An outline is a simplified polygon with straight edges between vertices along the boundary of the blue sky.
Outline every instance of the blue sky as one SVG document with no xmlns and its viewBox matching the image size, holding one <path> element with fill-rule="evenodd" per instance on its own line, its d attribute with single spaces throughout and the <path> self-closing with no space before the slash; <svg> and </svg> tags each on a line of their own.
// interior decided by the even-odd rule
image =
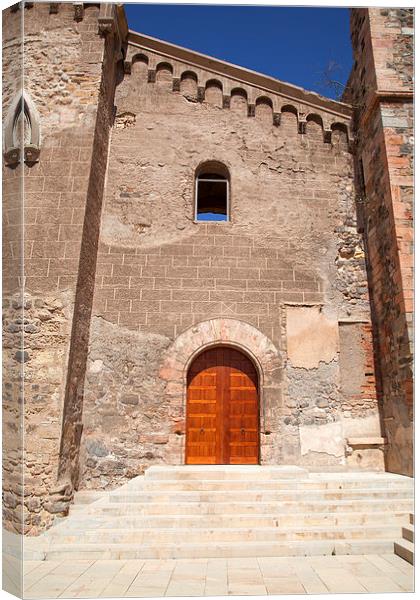
<svg viewBox="0 0 420 600">
<path fill-rule="evenodd" d="M 330 63 L 339 65 L 333 76 L 344 84 L 350 71 L 352 59 L 349 29 L 349 10 L 345 8 L 304 7 L 300 8 L 277 6 L 233 6 L 199 5 L 125 4 L 130 29 L 180 45 L 269 75 L 330 97 L 336 97 L 335 92 L 323 84 L 323 72 Z"/>
</svg>

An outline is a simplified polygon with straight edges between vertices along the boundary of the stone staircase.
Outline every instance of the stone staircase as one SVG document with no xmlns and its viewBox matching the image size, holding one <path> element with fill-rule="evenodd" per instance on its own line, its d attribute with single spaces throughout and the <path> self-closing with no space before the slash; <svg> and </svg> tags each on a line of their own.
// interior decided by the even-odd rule
<svg viewBox="0 0 420 600">
<path fill-rule="evenodd" d="M 402 538 L 401 538 L 395 542 L 394 547 L 395 554 L 396 554 L 413 565 L 414 565 L 414 515 L 412 512 L 410 515 L 410 523 L 402 527 Z"/>
<path fill-rule="evenodd" d="M 41 536 L 25 541 L 26 558 L 51 560 L 68 559 L 115 559 L 325 555 L 342 554 L 388 554 L 394 552 L 394 541 L 401 536 L 401 527 L 407 523 L 413 508 L 413 479 L 388 473 L 311 473 L 296 467 L 228 466 L 149 467 L 144 476 L 135 478 L 120 488 L 98 496 L 98 501 L 74 504 L 68 517 Z"/>
</svg>

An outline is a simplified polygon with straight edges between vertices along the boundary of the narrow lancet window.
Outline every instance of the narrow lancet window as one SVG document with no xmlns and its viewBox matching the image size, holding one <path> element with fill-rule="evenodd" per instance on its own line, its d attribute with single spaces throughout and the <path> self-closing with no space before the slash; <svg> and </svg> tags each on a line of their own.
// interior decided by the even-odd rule
<svg viewBox="0 0 420 600">
<path fill-rule="evenodd" d="M 210 163 L 203 166 L 198 172 L 196 176 L 196 196 L 195 217 L 196 221 L 229 221 L 229 180 L 227 168 L 220 164 Z"/>
</svg>

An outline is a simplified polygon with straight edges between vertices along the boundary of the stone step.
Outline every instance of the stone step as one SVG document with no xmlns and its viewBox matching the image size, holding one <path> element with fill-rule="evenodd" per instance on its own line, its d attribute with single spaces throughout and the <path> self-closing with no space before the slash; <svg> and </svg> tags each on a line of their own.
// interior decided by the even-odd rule
<svg viewBox="0 0 420 600">
<path fill-rule="evenodd" d="M 402 538 L 395 542 L 394 543 L 394 552 L 399 556 L 408 562 L 413 565 L 414 563 L 414 543 Z"/>
<path fill-rule="evenodd" d="M 85 505 L 90 504 L 96 501 L 109 495 L 109 491 L 97 490 L 79 490 L 74 495 L 74 505 Z"/>
<path fill-rule="evenodd" d="M 413 543 L 414 543 L 414 526 L 412 525 L 407 525 L 402 528 L 402 535 L 403 539 L 407 540 Z"/>
<path fill-rule="evenodd" d="M 261 501 L 257 503 L 253 502 L 201 502 L 183 501 L 168 503 L 169 502 L 99 503 L 82 507 L 72 507 L 72 514 L 131 516 L 139 515 L 214 514 L 256 513 L 260 514 L 273 513 L 283 514 L 296 513 L 330 512 L 334 513 L 345 512 L 362 512 L 411 511 L 413 507 L 413 499 L 386 500 L 376 499 L 363 499 L 332 501 L 309 501 L 295 499 L 294 501 L 272 502 Z"/>
<path fill-rule="evenodd" d="M 311 526 L 374 525 L 380 523 L 394 523 L 400 527 L 407 522 L 408 510 L 399 512 L 345 513 L 313 513 L 309 514 L 293 513 L 256 514 L 252 513 L 240 514 L 236 513 L 228 514 L 164 515 L 128 516 L 124 517 L 103 515 L 99 516 L 92 515 L 87 518 L 83 516 L 75 516 L 70 522 L 67 520 L 50 530 L 52 535 L 58 530 L 69 532 L 76 531 L 82 531 L 88 528 L 94 528 L 100 531 L 109 529 L 126 528 L 138 529 L 143 528 L 161 528 L 176 527 L 180 528 L 195 527 L 273 527 L 278 526 L 285 527 L 294 526 L 298 527 Z"/>
<path fill-rule="evenodd" d="M 294 466 L 272 466 L 250 465 L 185 465 L 183 466 L 153 466 L 147 469 L 145 473 L 145 479 L 215 479 L 220 480 L 227 479 L 231 481 L 238 479 L 251 479 L 255 480 L 270 479 L 287 479 L 306 478 L 310 475 L 307 470 L 303 468 Z"/>
<path fill-rule="evenodd" d="M 336 470 L 329 472 L 325 469 L 310 471 L 301 467 L 282 465 L 171 465 L 158 465 L 147 468 L 143 476 L 148 479 L 248 479 L 292 479 L 315 478 L 327 480 L 336 480 L 363 479 L 367 481 L 389 479 L 414 481 L 412 477 L 395 473 L 387 473 L 383 471 L 361 471 L 357 470 L 351 471 Z"/>
<path fill-rule="evenodd" d="M 128 492 L 110 492 L 109 497 L 109 503 L 159 502 L 177 502 L 181 501 L 202 502 L 246 501 L 250 502 L 271 501 L 290 501 L 296 499 L 296 491 L 267 491 L 247 490 L 237 491 L 233 490 L 193 491 L 174 490 L 169 492 L 148 491 Z M 318 491 L 308 490 L 303 493 L 306 501 L 317 500 L 365 499 L 409 499 L 413 497 L 413 489 L 401 490 L 376 489 L 338 490 L 326 490 Z"/>
<path fill-rule="evenodd" d="M 319 541 L 255 542 L 245 543 L 241 542 L 201 543 L 192 544 L 185 541 L 174 544 L 147 545 L 143 544 L 108 544 L 104 545 L 92 544 L 59 545 L 44 551 L 40 550 L 36 553 L 38 557 L 42 556 L 47 560 L 66 560 L 133 559 L 214 558 L 247 557 L 292 556 L 342 555 L 347 554 L 390 554 L 393 550 L 394 541 L 385 539 L 377 540 L 356 540 L 352 541 L 332 539 Z M 34 560 L 34 552 L 30 555 Z"/>
<path fill-rule="evenodd" d="M 378 473 L 311 473 L 298 467 L 254 467 L 213 465 L 192 467 L 151 467 L 145 475 L 134 478 L 116 490 L 103 493 L 87 490 L 80 493 L 68 519 L 61 521 L 32 544 L 25 544 L 26 555 L 35 558 L 40 556 L 58 560 L 70 559 L 190 558 L 343 554 L 386 554 L 392 552 L 413 507 L 413 479 L 392 474 Z"/>
<path fill-rule="evenodd" d="M 300 467 L 288 466 L 234 465 L 182 465 L 180 466 L 154 466 L 147 469 L 144 475 L 144 479 L 175 480 L 200 480 L 207 479 L 232 481 L 241 479 L 248 480 L 302 480 L 306 479 L 328 481 L 365 481 L 366 483 L 386 481 L 396 481 L 413 483 L 413 478 L 393 473 L 353 471 L 310 472 Z M 143 479 L 143 475 L 132 479 L 131 482 Z"/>
<path fill-rule="evenodd" d="M 219 542 L 273 542 L 302 540 L 306 541 L 336 539 L 344 540 L 371 539 L 394 539 L 400 535 L 401 528 L 398 524 L 394 525 L 369 526 L 311 527 L 304 528 L 294 527 L 236 528 L 232 527 L 224 528 L 220 527 L 212 529 L 206 528 L 177 528 L 163 529 L 153 528 L 133 529 L 125 528 L 104 530 L 90 529 L 70 534 L 63 532 L 51 536 L 52 543 L 67 544 L 96 544 L 100 545 L 132 543 L 156 545 L 171 543 L 175 544 L 181 540 L 186 540 L 190 543 Z"/>
<path fill-rule="evenodd" d="M 231 481 L 227 480 L 170 480 L 144 479 L 136 485 L 132 484 L 126 488 L 125 492 L 142 491 L 197 491 L 248 490 L 269 491 L 273 490 L 282 491 L 338 491 L 351 491 L 360 489 L 367 490 L 377 489 L 378 485 L 375 481 L 356 480 L 342 481 L 318 481 L 306 480 L 302 481 L 290 480 L 260 480 L 244 479 Z M 390 480 L 381 482 L 381 488 L 392 491 L 407 490 L 413 490 L 411 481 Z"/>
</svg>

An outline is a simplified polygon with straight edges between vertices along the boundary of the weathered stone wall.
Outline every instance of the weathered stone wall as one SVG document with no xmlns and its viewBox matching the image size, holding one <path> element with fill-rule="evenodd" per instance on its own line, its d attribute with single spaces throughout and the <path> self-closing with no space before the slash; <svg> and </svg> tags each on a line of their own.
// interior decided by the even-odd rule
<svg viewBox="0 0 420 600">
<path fill-rule="evenodd" d="M 352 34 L 355 63 L 345 97 L 354 104 L 358 140 L 356 158 L 359 183 L 360 216 L 368 254 L 369 275 L 377 350 L 377 361 L 380 366 L 385 431 L 387 439 L 386 465 L 388 470 L 411 475 L 413 469 L 412 352 L 413 300 L 413 239 L 412 216 L 413 188 L 413 108 L 412 101 L 413 81 L 413 9 L 353 9 L 352 14 Z"/>
<path fill-rule="evenodd" d="M 347 396 L 340 388 L 339 320 L 371 322 L 362 238 L 357 231 L 353 176 L 353 158 L 349 151 L 345 123 L 334 127 L 337 116 L 327 111 L 314 116 L 313 108 L 244 84 L 238 91 L 238 82 L 216 73 L 129 44 L 124 79 L 116 91 L 116 120 L 112 133 L 105 202 L 102 217 L 88 368 L 85 390 L 82 487 L 98 487 L 117 484 L 156 462 L 182 463 L 186 410 L 183 401 L 186 365 L 177 367 L 178 378 L 165 379 L 161 369 L 178 338 L 215 319 L 227 319 L 238 329 L 253 326 L 274 345 L 281 367 L 280 383 L 263 394 L 266 422 L 262 423 L 263 462 L 346 466 L 346 420 L 364 420 L 367 412 L 375 417 L 370 429 L 373 436 L 380 431 L 378 407 L 371 370 L 366 373 L 365 362 L 372 363 L 372 348 L 356 376 L 361 388 Z M 194 223 L 194 176 L 197 166 L 210 159 L 224 163 L 230 172 L 231 216 L 229 223 Z M 293 346 L 291 314 L 302 327 L 303 339 Z M 322 452 L 307 441 L 319 437 L 327 446 Z M 331 450 L 326 443 L 333 427 L 336 441 Z M 302 342 L 316 338 L 315 346 L 302 349 Z"/>
<path fill-rule="evenodd" d="M 66 384 L 69 367 L 72 373 L 71 382 L 78 387 L 80 404 L 80 379 L 83 385 L 83 353 L 87 345 L 87 338 L 80 334 L 80 328 L 89 323 L 89 304 L 92 300 L 95 263 L 94 229 L 100 218 L 100 202 L 107 152 L 106 127 L 109 123 L 104 116 L 115 90 L 103 80 L 115 78 L 117 45 L 112 33 L 104 39 L 99 30 L 100 8 L 95 5 L 30 3 L 5 11 L 4 71 L 13 75 L 13 53 L 19 44 L 17 22 L 24 17 L 24 47 L 25 55 L 23 86 L 37 109 L 41 134 L 40 160 L 24 164 L 24 251 L 25 294 L 23 299 L 14 297 L 10 300 L 11 312 L 6 315 L 4 341 L 24 373 L 25 443 L 25 505 L 22 519 L 5 513 L 6 527 L 32 534 L 40 531 L 51 523 L 55 515 L 65 513 L 71 500 L 77 471 L 64 468 L 77 452 L 78 441 L 74 433 L 74 421 L 81 422 L 76 403 L 72 403 L 73 418 L 69 418 L 67 408 L 72 402 L 72 390 Z M 8 232 L 18 231 L 22 203 L 16 202 L 14 208 L 7 211 Z M 16 262 L 8 261 L 13 269 L 18 262 L 16 235 L 11 233 L 10 251 Z M 6 185 L 17 169 L 9 165 L 4 167 Z M 9 108 L 13 83 L 6 85 L 5 108 Z M 9 508 L 14 506 L 13 494 L 19 491 L 20 481 L 8 496 Z M 19 327 L 24 332 L 24 347 L 21 351 Z M 64 458 L 59 474 L 60 444 Z M 112 65 L 103 77 L 103 59 L 105 65 Z M 66 435 L 62 436 L 63 406 Z"/>
<path fill-rule="evenodd" d="M 3 578 L 3 589 L 10 593 L 21 597 L 23 593 L 23 552 L 21 536 L 15 536 L 12 545 L 5 544 L 4 527 L 21 533 L 24 507 L 23 472 L 23 407 L 21 386 L 23 346 L 23 317 L 22 260 L 23 228 L 22 209 L 23 191 L 22 168 L 19 164 L 14 169 L 2 168 L 2 202 L 3 214 L 2 237 L 2 298 L 3 320 L 2 351 L 2 462 L 3 532 L 2 549 L 3 573 L 10 564 L 10 555 L 14 555 L 15 565 L 13 576 Z M 3 51 L 2 78 L 2 98 L 3 116 L 22 84 L 23 49 L 22 44 L 23 19 L 21 14 L 15 16 L 9 21 L 7 13 L 3 11 L 2 18 Z M 6 339 L 5 330 L 15 315 L 19 320 L 14 326 L 17 340 L 13 343 Z M 17 134 L 17 146 L 22 144 L 22 129 Z"/>
</svg>

